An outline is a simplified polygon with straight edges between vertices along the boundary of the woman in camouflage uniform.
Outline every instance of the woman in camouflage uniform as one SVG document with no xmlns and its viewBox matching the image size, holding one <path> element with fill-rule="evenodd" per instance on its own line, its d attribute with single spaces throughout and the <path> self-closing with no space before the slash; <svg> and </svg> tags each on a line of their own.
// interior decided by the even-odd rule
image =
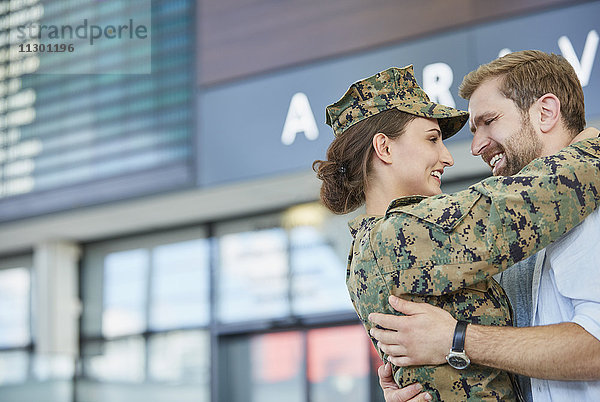
<svg viewBox="0 0 600 402">
<path fill-rule="evenodd" d="M 415 301 L 425 301 L 449 311 L 457 320 L 486 325 L 512 325 L 511 309 L 504 291 L 490 276 L 534 253 L 576 225 L 598 206 L 592 195 L 577 203 L 559 201 L 577 198 L 581 186 L 594 186 L 597 166 L 589 168 L 590 161 L 598 163 L 597 155 L 591 158 L 592 151 L 571 150 L 548 162 L 532 163 L 526 179 L 490 178 L 456 195 L 440 195 L 441 174 L 454 161 L 441 141 L 453 135 L 467 122 L 468 113 L 431 102 L 416 82 L 412 66 L 401 68 L 391 68 L 353 84 L 339 101 L 327 107 L 327 122 L 333 129 L 336 137 L 328 149 L 326 161 L 315 161 L 313 167 L 322 181 L 321 199 L 330 210 L 338 214 L 348 213 L 366 203 L 366 214 L 349 223 L 353 239 L 347 271 L 347 285 L 354 307 L 368 332 L 372 326 L 367 317 L 372 312 L 396 313 L 387 302 L 391 294 Z M 516 400 L 511 375 L 500 370 L 474 365 L 458 370 L 446 364 L 438 366 L 393 367 L 394 377 L 400 388 L 417 381 L 438 401 Z M 471 250 L 459 246 L 471 238 L 477 238 L 482 245 L 481 249 Z M 550 213 L 538 207 L 552 199 L 558 207 Z M 514 197 L 525 190 L 534 189 L 526 196 Z M 514 225 L 520 225 L 520 231 L 510 231 Z M 567 183 L 578 182 L 577 189 Z M 569 180 L 554 180 L 557 175 Z M 558 223 L 554 215 L 564 217 Z M 387 356 L 378 349 L 380 355 L 384 360 Z"/>
</svg>

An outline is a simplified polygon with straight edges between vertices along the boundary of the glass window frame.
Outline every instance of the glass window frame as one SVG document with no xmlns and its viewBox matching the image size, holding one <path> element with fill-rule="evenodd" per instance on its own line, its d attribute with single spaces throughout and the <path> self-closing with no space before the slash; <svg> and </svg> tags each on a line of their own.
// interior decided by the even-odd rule
<svg viewBox="0 0 600 402">
<path fill-rule="evenodd" d="M 294 278 L 301 272 L 295 268 L 292 256 L 298 251 L 293 241 L 292 231 L 297 227 L 289 224 L 288 213 L 290 209 L 299 206 L 306 206 L 319 208 L 320 203 L 314 202 L 306 204 L 295 205 L 288 208 L 252 216 L 214 223 L 214 228 L 211 232 L 215 239 L 217 249 L 215 267 L 216 276 L 215 285 L 216 320 L 225 331 L 230 327 L 234 333 L 237 328 L 251 327 L 262 328 L 283 323 L 293 324 L 299 322 L 336 322 L 343 321 L 356 316 L 349 299 L 345 309 L 341 308 L 323 311 L 303 312 L 298 307 L 298 301 L 295 294 Z M 286 249 L 285 249 L 287 264 L 287 291 L 286 298 L 288 314 L 282 317 L 268 317 L 258 318 L 246 321 L 232 322 L 223 321 L 219 315 L 219 311 L 221 300 L 221 279 L 219 272 L 221 268 L 220 253 L 220 239 L 224 236 L 232 234 L 266 230 L 270 229 L 280 229 L 284 231 Z M 348 251 L 351 243 L 351 236 L 347 227 L 347 221 L 362 212 L 360 210 L 346 216 L 341 217 L 326 211 L 323 217 L 324 226 L 337 226 L 343 228 L 346 238 L 339 240 L 326 239 L 326 242 L 317 246 L 330 246 L 333 252 L 337 254 L 342 262 L 344 271 L 340 278 L 344 278 Z M 304 225 L 300 222 L 297 226 L 310 226 L 310 222 Z"/>
<path fill-rule="evenodd" d="M 220 348 L 216 353 L 217 360 L 220 364 L 215 373 L 218 382 L 215 386 L 211 401 L 218 402 L 230 402 L 227 398 L 231 396 L 226 388 L 232 385 L 223 370 L 228 364 L 223 362 L 227 359 L 226 355 L 230 352 L 221 348 L 224 344 L 226 349 L 228 344 L 244 341 L 249 348 L 253 337 L 259 337 L 272 334 L 297 332 L 302 338 L 302 346 L 300 367 L 303 386 L 303 397 L 300 401 L 307 402 L 313 400 L 314 385 L 310 382 L 309 373 L 310 368 L 309 353 L 309 339 L 313 331 L 326 330 L 333 330 L 353 327 L 352 330 L 365 330 L 355 314 L 354 317 L 346 318 L 337 322 L 328 321 L 318 324 L 307 324 L 299 326 L 287 326 L 258 330 L 251 328 L 246 332 L 240 331 L 236 332 L 228 331 L 219 332 L 217 336 Z M 367 402 L 384 402 L 383 393 L 378 383 L 377 368 L 383 364 L 365 331 L 364 336 L 364 345 L 360 346 L 363 361 L 365 365 L 364 369 L 367 370 L 366 384 Z"/>
<path fill-rule="evenodd" d="M 80 358 L 85 362 L 85 359 L 101 352 L 104 346 L 116 342 L 125 342 L 129 339 L 141 339 L 143 346 L 142 375 L 137 377 L 134 382 L 113 380 L 102 381 L 92 376 L 85 363 L 82 363 L 80 372 L 76 375 L 76 380 L 86 383 L 107 384 L 119 385 L 136 384 L 148 384 L 152 386 L 160 386 L 160 382 L 153 380 L 150 372 L 151 344 L 157 339 L 174 334 L 185 332 L 191 333 L 200 331 L 210 338 L 210 316 L 204 325 L 191 325 L 175 326 L 163 329 L 151 329 L 149 320 L 151 315 L 152 301 L 152 280 L 154 265 L 154 250 L 172 244 L 196 240 L 207 240 L 209 249 L 206 274 L 209 281 L 212 276 L 210 258 L 210 239 L 206 225 L 194 227 L 108 240 L 84 245 L 84 251 L 82 263 L 81 294 L 84 300 L 84 309 L 80 331 Z M 149 261 L 146 276 L 144 323 L 143 329 L 134 333 L 115 336 L 106 336 L 102 330 L 102 312 L 104 308 L 102 300 L 104 288 L 104 259 L 111 254 L 137 249 L 142 249 L 148 251 Z M 85 301 L 90 299 L 100 300 L 99 308 L 93 309 Z M 209 305 L 212 298 L 210 285 L 207 296 Z M 86 353 L 86 349 L 92 351 L 95 347 L 97 351 L 90 354 Z"/>
<path fill-rule="evenodd" d="M 210 302 L 211 318 L 208 325 L 194 330 L 203 329 L 208 334 L 210 354 L 208 401 L 223 401 L 220 389 L 226 381 L 231 386 L 230 380 L 223 378 L 219 372 L 221 365 L 219 355 L 222 343 L 236 337 L 248 338 L 259 335 L 284 331 L 301 331 L 303 339 L 303 384 L 305 392 L 302 400 L 308 402 L 311 398 L 307 361 L 308 357 L 307 342 L 308 334 L 311 330 L 344 326 L 361 325 L 354 310 L 345 312 L 331 312 L 301 316 L 291 315 L 283 319 L 265 319 L 229 324 L 224 324 L 217 321 L 217 304 L 219 253 L 218 239 L 222 235 L 258 229 L 283 228 L 284 224 L 282 218 L 287 209 L 279 209 L 249 216 L 209 222 L 196 226 L 143 235 L 134 235 L 119 239 L 112 239 L 84 246 L 84 267 L 92 263 L 98 264 L 100 257 L 106 253 L 122 251 L 143 246 L 151 248 L 174 242 L 205 238 L 209 240 Z M 367 382 L 369 402 L 383 402 L 383 394 L 380 389 L 377 378 L 377 369 L 381 364 L 371 344 L 365 358 L 369 372 Z M 191 330 L 187 328 L 162 331 L 146 331 L 142 334 L 145 354 L 143 386 L 162 386 L 150 379 L 149 354 L 149 347 L 152 337 L 170 333 Z M 111 340 L 85 333 L 82 325 L 82 345 L 89 341 L 102 342 Z M 352 218 L 333 216 L 334 224 L 339 225 L 345 230 L 347 221 Z M 83 369 L 76 376 L 75 381 L 90 381 Z M 288 234 L 288 247 L 285 251 L 290 254 L 289 233 Z M 128 386 L 128 383 L 115 383 L 119 386 Z M 115 338 L 115 340 L 126 338 L 126 336 Z M 369 341 L 365 332 L 365 342 Z M 86 286 L 82 284 L 82 292 Z M 359 211 L 352 215 L 359 215 Z M 76 395 L 75 400 L 80 400 Z"/>
</svg>

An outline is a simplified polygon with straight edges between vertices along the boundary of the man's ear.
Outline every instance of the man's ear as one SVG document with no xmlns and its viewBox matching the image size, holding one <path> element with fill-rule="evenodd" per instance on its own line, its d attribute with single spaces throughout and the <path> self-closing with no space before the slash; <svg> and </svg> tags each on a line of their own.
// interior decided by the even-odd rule
<svg viewBox="0 0 600 402">
<path fill-rule="evenodd" d="M 372 143 L 376 157 L 385 163 L 391 163 L 390 141 L 390 138 L 386 135 L 382 133 L 378 133 L 374 135 Z"/>
<path fill-rule="evenodd" d="M 557 96 L 551 93 L 547 93 L 539 98 L 537 101 L 539 108 L 540 113 L 539 118 L 540 130 L 544 133 L 548 133 L 559 124 L 561 116 L 561 108 L 560 101 Z"/>
</svg>

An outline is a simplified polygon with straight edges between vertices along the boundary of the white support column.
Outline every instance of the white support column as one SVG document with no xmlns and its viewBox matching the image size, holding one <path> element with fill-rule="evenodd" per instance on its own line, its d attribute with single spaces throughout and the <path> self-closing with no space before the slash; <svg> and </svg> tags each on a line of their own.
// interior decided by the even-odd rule
<svg viewBox="0 0 600 402">
<path fill-rule="evenodd" d="M 34 250 L 34 281 L 33 296 L 35 346 L 37 354 L 61 355 L 71 357 L 76 357 L 78 353 L 79 327 L 79 316 L 81 312 L 81 303 L 78 297 L 78 266 L 80 250 L 76 244 L 63 241 L 47 241 L 36 246 Z"/>
</svg>

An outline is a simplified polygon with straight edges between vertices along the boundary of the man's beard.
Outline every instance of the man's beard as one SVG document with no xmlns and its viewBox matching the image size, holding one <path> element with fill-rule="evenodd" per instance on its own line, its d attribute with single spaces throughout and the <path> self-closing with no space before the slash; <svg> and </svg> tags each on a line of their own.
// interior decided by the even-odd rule
<svg viewBox="0 0 600 402">
<path fill-rule="evenodd" d="M 541 141 L 537 136 L 527 114 L 522 119 L 521 129 L 510 136 L 506 141 L 503 147 L 505 154 L 506 162 L 505 166 L 495 173 L 498 175 L 509 176 L 517 173 L 534 159 L 541 155 L 542 145 Z"/>
</svg>

